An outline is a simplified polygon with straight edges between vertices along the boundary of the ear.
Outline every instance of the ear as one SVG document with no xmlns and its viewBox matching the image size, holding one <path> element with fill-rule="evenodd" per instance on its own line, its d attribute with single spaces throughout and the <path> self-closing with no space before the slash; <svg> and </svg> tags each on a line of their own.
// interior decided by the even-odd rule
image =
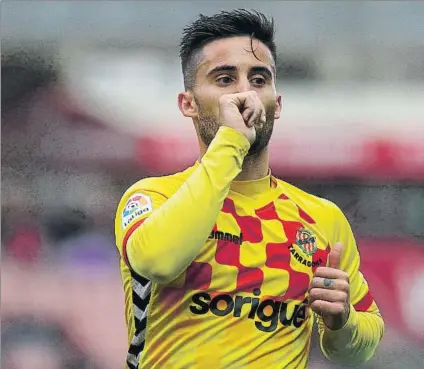
<svg viewBox="0 0 424 369">
<path fill-rule="evenodd" d="M 196 102 L 193 95 L 191 91 L 186 91 L 178 94 L 178 106 L 181 112 L 185 117 L 192 118 L 197 118 L 198 114 L 198 110 Z"/>
<path fill-rule="evenodd" d="M 280 118 L 280 114 L 282 109 L 282 99 L 281 94 L 279 94 L 277 95 L 276 104 L 276 111 L 275 109 L 274 119 L 278 119 Z"/>
</svg>

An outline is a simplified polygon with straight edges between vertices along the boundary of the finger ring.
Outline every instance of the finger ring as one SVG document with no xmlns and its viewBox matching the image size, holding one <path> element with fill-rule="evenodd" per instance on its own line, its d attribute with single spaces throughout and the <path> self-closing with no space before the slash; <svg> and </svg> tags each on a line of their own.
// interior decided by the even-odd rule
<svg viewBox="0 0 424 369">
<path fill-rule="evenodd" d="M 323 286 L 327 288 L 331 287 L 332 283 L 333 285 L 333 280 L 329 278 L 324 278 L 323 284 L 325 285 Z"/>
</svg>

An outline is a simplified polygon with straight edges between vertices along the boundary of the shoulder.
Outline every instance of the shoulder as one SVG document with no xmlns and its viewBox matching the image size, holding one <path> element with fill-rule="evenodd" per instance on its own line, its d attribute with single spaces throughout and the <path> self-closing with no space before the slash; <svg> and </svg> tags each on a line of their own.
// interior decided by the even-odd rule
<svg viewBox="0 0 424 369">
<path fill-rule="evenodd" d="M 125 191 L 118 203 L 115 216 L 115 226 L 120 229 L 120 224 L 124 224 L 125 227 L 130 224 L 137 218 L 148 216 L 154 209 L 159 207 L 171 197 L 179 188 L 184 182 L 187 176 L 186 171 L 170 175 L 158 177 L 148 177 L 136 182 Z"/>
<path fill-rule="evenodd" d="M 126 190 L 124 196 L 129 195 L 136 192 L 148 192 L 148 193 L 161 195 L 168 198 L 174 193 L 176 192 L 183 182 L 178 174 L 169 175 L 158 177 L 148 177 L 140 180 L 135 183 Z"/>
<path fill-rule="evenodd" d="M 294 186 L 286 182 L 278 180 L 280 184 L 284 189 L 284 193 L 288 199 L 294 203 L 297 207 L 299 212 L 300 218 L 309 223 L 317 224 L 319 228 L 323 230 L 330 240 L 333 240 L 333 244 L 343 239 L 351 233 L 351 230 L 349 222 L 342 210 L 333 201 L 313 195 Z"/>
<path fill-rule="evenodd" d="M 139 192 L 143 193 L 147 193 L 154 196 L 161 196 L 165 198 L 171 197 L 181 186 L 187 178 L 192 170 L 192 167 L 191 167 L 183 171 L 169 175 L 154 177 L 147 177 L 140 180 L 135 183 L 126 190 L 123 196 L 123 199 L 135 193 Z"/>
<path fill-rule="evenodd" d="M 276 181 L 282 186 L 284 190 L 284 194 L 300 208 L 305 211 L 312 214 L 320 216 L 321 215 L 327 217 L 331 216 L 331 218 L 343 216 L 342 210 L 333 202 L 327 199 L 314 195 L 303 190 L 289 183 L 279 179 Z"/>
</svg>

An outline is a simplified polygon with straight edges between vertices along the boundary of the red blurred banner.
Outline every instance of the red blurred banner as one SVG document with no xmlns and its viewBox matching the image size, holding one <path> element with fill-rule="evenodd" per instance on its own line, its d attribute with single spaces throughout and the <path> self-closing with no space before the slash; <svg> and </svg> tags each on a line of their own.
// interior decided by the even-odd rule
<svg viewBox="0 0 424 369">
<path fill-rule="evenodd" d="M 334 142 L 330 145 L 306 140 L 275 140 L 270 144 L 271 164 L 274 173 L 282 173 L 286 176 L 299 177 L 355 177 L 373 179 L 410 180 L 424 180 L 424 146 L 420 140 L 397 141 L 393 139 L 373 139 L 367 138 L 362 141 L 348 144 L 342 141 Z M 169 173 L 181 170 L 190 165 L 198 158 L 198 146 L 195 139 L 169 136 L 153 137 L 147 136 L 139 139 L 136 159 L 143 169 L 150 172 Z"/>
<path fill-rule="evenodd" d="M 360 240 L 359 247 L 361 258 L 361 269 L 365 276 L 387 324 L 413 339 L 417 339 L 424 343 L 424 320 L 421 315 L 424 308 L 424 244 L 420 242 L 410 242 L 390 239 L 392 240 Z"/>
</svg>

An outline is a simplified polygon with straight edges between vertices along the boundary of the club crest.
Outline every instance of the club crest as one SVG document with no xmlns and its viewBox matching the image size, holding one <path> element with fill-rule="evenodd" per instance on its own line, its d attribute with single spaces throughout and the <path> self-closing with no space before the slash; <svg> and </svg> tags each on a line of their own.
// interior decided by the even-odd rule
<svg viewBox="0 0 424 369">
<path fill-rule="evenodd" d="M 316 244 L 316 238 L 314 234 L 310 231 L 304 228 L 299 228 L 296 233 L 296 243 L 306 255 L 312 255 L 316 252 L 318 248 Z"/>
</svg>

